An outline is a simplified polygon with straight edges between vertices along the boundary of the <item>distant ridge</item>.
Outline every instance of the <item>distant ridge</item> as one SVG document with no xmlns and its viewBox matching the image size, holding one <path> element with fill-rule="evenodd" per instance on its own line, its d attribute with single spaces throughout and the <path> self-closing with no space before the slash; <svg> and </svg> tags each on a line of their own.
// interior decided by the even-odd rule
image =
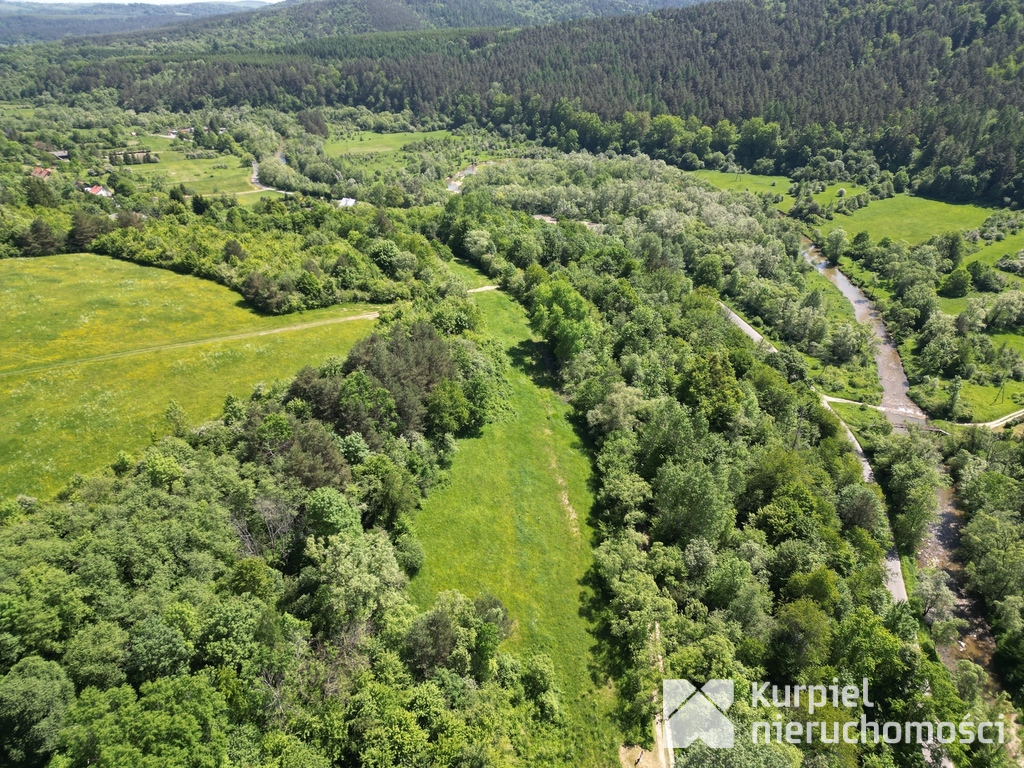
<svg viewBox="0 0 1024 768">
<path fill-rule="evenodd" d="M 175 4 L 130 3 L 43 3 L 0 0 L 0 45 L 15 45 L 56 40 L 72 35 L 78 36 L 128 32 L 176 24 L 192 19 L 249 11 L 266 5 L 260 0 L 242 0 L 222 2 L 199 2 Z"/>
<path fill-rule="evenodd" d="M 418 0 L 286 0 L 257 10 L 185 22 L 174 28 L 150 32 L 145 37 L 151 41 L 200 40 L 238 48 L 260 47 L 260 41 L 292 44 L 323 37 L 378 32 L 393 32 L 461 28 L 537 26 L 563 20 L 647 13 L 654 10 L 690 6 L 706 0 L 437 0 L 433 2 Z M 113 37 L 103 42 L 118 42 Z"/>
</svg>

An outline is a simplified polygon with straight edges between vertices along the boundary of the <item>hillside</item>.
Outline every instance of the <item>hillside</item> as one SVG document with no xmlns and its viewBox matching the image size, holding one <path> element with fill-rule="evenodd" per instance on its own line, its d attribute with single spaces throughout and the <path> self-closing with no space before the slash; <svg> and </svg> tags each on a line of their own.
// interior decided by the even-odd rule
<svg viewBox="0 0 1024 768">
<path fill-rule="evenodd" d="M 202 2 L 160 5 L 141 3 L 40 3 L 15 0 L 0 0 L 0 45 L 13 45 L 61 39 L 73 35 L 77 36 L 127 32 L 176 24 L 201 17 L 235 13 L 260 7 L 265 4 L 259 0 L 238 0 L 234 2 Z"/>
<path fill-rule="evenodd" d="M 629 151 L 632 146 L 673 162 L 690 150 L 702 164 L 710 150 L 726 153 L 738 138 L 737 163 L 762 173 L 803 171 L 803 179 L 841 180 L 844 166 L 876 164 L 932 195 L 957 200 L 983 199 L 1024 201 L 1024 177 L 1016 166 L 1024 151 L 1024 81 L 1017 63 L 1024 36 L 1019 9 L 994 3 L 861 3 L 850 0 L 796 0 L 783 6 L 761 0 L 739 0 L 635 16 L 573 21 L 516 31 L 483 30 L 330 37 L 332 13 L 342 13 L 351 29 L 422 27 L 420 20 L 391 13 L 402 6 L 365 6 L 391 20 L 358 22 L 341 4 L 305 4 L 208 22 L 218 28 L 215 45 L 202 24 L 185 26 L 190 42 L 109 40 L 104 46 L 32 51 L 0 58 L 4 96 L 30 99 L 46 92 L 66 98 L 98 88 L 116 89 L 120 105 L 140 111 L 197 109 L 208 105 L 267 107 L 289 110 L 320 106 L 364 106 L 374 111 L 410 109 L 419 116 L 441 115 L 456 124 L 477 123 L 519 131 L 566 149 Z M 692 118 L 710 129 L 720 122 L 762 118 L 741 136 L 734 124 L 681 150 L 679 131 L 661 124 L 659 136 L 648 132 L 650 117 L 665 114 Z M 449 23 L 482 23 L 494 20 L 455 11 L 459 6 L 443 6 Z M 228 26 L 249 46 L 260 46 L 258 55 L 233 51 Z M 649 113 L 647 118 L 625 118 L 629 111 Z"/>
<path fill-rule="evenodd" d="M 104 41 L 117 46 L 148 42 L 194 41 L 214 49 L 263 50 L 266 45 L 291 44 L 324 37 L 375 32 L 393 32 L 453 28 L 519 27 L 545 24 L 560 20 L 643 13 L 662 8 L 686 6 L 704 0 L 482 0 L 442 0 L 426 3 L 409 0 L 308 0 L 304 2 L 285 2 L 246 13 L 198 20 L 142 36 L 113 36 Z"/>
</svg>

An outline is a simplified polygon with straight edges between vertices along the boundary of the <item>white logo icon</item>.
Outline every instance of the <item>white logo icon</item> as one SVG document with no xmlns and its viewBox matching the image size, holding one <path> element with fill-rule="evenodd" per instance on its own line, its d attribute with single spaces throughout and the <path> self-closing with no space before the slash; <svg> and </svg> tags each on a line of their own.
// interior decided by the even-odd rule
<svg viewBox="0 0 1024 768">
<path fill-rule="evenodd" d="M 687 680 L 663 680 L 663 724 L 664 742 L 668 748 L 686 748 L 699 739 L 710 748 L 730 748 L 734 746 L 734 726 L 724 713 L 732 705 L 734 698 L 734 684 L 732 680 L 709 680 L 700 690 Z"/>
</svg>

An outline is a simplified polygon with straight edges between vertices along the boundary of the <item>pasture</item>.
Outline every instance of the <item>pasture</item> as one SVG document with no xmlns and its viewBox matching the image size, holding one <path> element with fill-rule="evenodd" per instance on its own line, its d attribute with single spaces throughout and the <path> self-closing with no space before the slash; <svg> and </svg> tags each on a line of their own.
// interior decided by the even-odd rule
<svg viewBox="0 0 1024 768">
<path fill-rule="evenodd" d="M 754 194 L 780 194 L 785 197 L 782 201 L 774 204 L 779 211 L 787 212 L 797 199 L 787 193 L 793 182 L 785 176 L 769 176 L 744 173 L 728 173 L 711 170 L 699 170 L 690 173 L 724 191 L 747 192 Z M 823 192 L 812 194 L 813 198 L 822 205 L 827 205 L 835 200 L 841 188 L 845 188 L 849 194 L 856 194 L 864 190 L 855 184 L 843 183 L 835 183 L 827 186 Z"/>
<path fill-rule="evenodd" d="M 927 240 L 934 235 L 957 229 L 973 229 L 979 227 L 995 210 L 971 204 L 953 204 L 904 194 L 883 200 L 872 200 L 868 206 L 850 215 L 836 215 L 833 220 L 825 222 L 820 228 L 823 235 L 837 228 L 843 228 L 851 238 L 858 232 L 865 231 L 876 241 L 886 237 L 896 240 L 904 240 L 913 245 Z"/>
<path fill-rule="evenodd" d="M 182 184 L 199 195 L 208 195 L 257 193 L 257 188 L 251 183 L 252 171 L 251 164 L 242 162 L 237 156 L 225 155 L 208 159 L 188 159 L 183 149 L 171 149 L 172 142 L 164 137 L 145 136 L 139 142 L 139 146 L 145 146 L 157 152 L 160 163 L 124 166 L 131 171 L 131 177 L 137 184 L 165 189 Z M 254 195 L 246 194 L 240 201 Z"/>
<path fill-rule="evenodd" d="M 566 417 L 568 409 L 555 392 L 537 383 L 543 376 L 539 345 L 530 332 L 524 310 L 498 291 L 474 295 L 484 317 L 486 334 L 508 348 L 515 364 L 508 373 L 513 414 L 485 427 L 480 437 L 460 441 L 448 486 L 432 492 L 415 518 L 414 531 L 426 550 L 426 564 L 411 585 L 411 592 L 419 607 L 428 607 L 439 590 L 457 589 L 471 596 L 487 593 L 501 598 L 515 624 L 507 646 L 523 655 L 540 650 L 552 656 L 564 706 L 576 735 L 577 765 L 614 766 L 620 737 L 610 718 L 614 695 L 608 686 L 595 686 L 591 678 L 593 636 L 580 612 L 588 590 L 581 583 L 591 564 L 591 537 L 588 516 L 593 500 L 589 485 L 591 465 Z"/>
<path fill-rule="evenodd" d="M 262 317 L 246 308 L 237 294 L 212 282 L 88 254 L 0 261 L 0 302 L 8 313 L 0 329 L 0 457 L 0 498 L 16 494 L 47 495 L 59 489 L 74 473 L 92 472 L 112 462 L 119 450 L 138 451 L 169 429 L 163 417 L 170 400 L 177 400 L 193 424 L 218 416 L 226 395 L 248 396 L 254 384 L 288 378 L 305 364 L 316 364 L 329 355 L 342 355 L 374 326 L 374 319 L 343 320 L 373 310 L 364 306 L 343 306 L 288 316 Z"/>
<path fill-rule="evenodd" d="M 333 157 L 349 154 L 394 153 L 399 151 L 408 144 L 429 139 L 442 139 L 452 135 L 447 129 L 427 132 L 403 132 L 383 134 L 366 131 L 355 131 L 334 135 L 324 142 L 324 153 Z"/>
</svg>

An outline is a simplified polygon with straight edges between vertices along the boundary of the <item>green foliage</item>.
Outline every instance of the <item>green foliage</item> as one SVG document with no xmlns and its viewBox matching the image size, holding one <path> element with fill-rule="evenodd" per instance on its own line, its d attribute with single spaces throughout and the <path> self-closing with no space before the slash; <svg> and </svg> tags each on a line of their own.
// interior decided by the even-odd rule
<svg viewBox="0 0 1024 768">
<path fill-rule="evenodd" d="M 472 359 L 478 350 L 469 339 L 440 336 L 412 320 L 393 323 L 372 348 L 406 356 L 382 362 L 367 348 L 275 388 L 258 388 L 247 402 L 230 398 L 223 418 L 193 431 L 180 419 L 177 434 L 151 446 L 142 462 L 120 461 L 115 474 L 77 479 L 57 500 L 23 505 L 0 530 L 0 645 L 5 676 L 0 680 L 0 747 L 11 765 L 155 765 L 216 766 L 247 761 L 263 766 L 321 766 L 359 758 L 369 764 L 418 766 L 427 755 L 439 765 L 465 764 L 468 755 L 499 750 L 509 764 L 566 763 L 558 696 L 551 685 L 525 699 L 517 676 L 497 678 L 499 645 L 513 624 L 501 601 L 446 592 L 426 614 L 418 614 L 406 595 L 407 575 L 423 565 L 423 550 L 408 532 L 408 516 L 438 478 L 443 454 L 454 450 L 450 436 L 426 442 L 399 413 L 375 451 L 336 409 L 327 424 L 314 417 L 346 380 L 357 374 L 368 380 L 411 363 L 459 374 L 448 345 Z M 49 564 L 58 550 L 61 567 Z"/>
<path fill-rule="evenodd" d="M 647 160 L 600 162 L 576 157 L 565 161 L 525 163 L 530 180 L 516 166 L 476 176 L 447 210 L 440 230 L 451 246 L 497 277 L 530 309 L 534 328 L 545 337 L 558 364 L 554 370 L 597 448 L 597 505 L 593 514 L 601 527 L 593 575 L 600 636 L 607 638 L 610 671 L 617 683 L 619 713 L 630 739 L 646 740 L 658 678 L 670 675 L 696 681 L 712 679 L 795 681 L 806 684 L 839 676 L 868 676 L 878 688 L 882 713 L 905 713 L 907 691 L 939 673 L 922 667 L 913 625 L 885 624 L 876 614 L 891 611 L 881 560 L 888 534 L 879 493 L 862 483 L 860 468 L 841 436 L 841 426 L 820 403 L 817 394 L 789 383 L 789 367 L 782 355 L 753 349 L 732 328 L 713 293 L 691 290 L 690 271 L 706 274 L 709 259 L 720 264 L 724 292 L 747 301 L 823 355 L 839 360 L 868 357 L 869 345 L 850 325 L 831 325 L 822 294 L 807 286 L 790 226 L 752 198 L 722 197 L 658 167 L 672 182 L 663 188 Z M 934 509 L 937 473 L 930 443 L 920 437 L 875 446 L 901 545 L 914 548 Z M 625 191 L 635 179 L 644 179 L 643 192 L 652 209 L 645 222 L 625 225 L 601 208 L 602 195 Z M 603 222 L 604 234 L 502 216 L 494 201 L 531 213 L 542 199 L 570 216 Z M 545 247 L 522 273 L 514 260 L 514 239 L 535 228 Z M 613 167 L 617 180 L 573 187 L 562 199 L 554 171 L 589 179 Z M 962 705 L 954 695 L 940 705 L 954 718 Z M 788 299 L 794 314 L 785 317 L 776 296 Z M 715 217 L 725 201 L 734 206 L 728 218 Z M 917 707 L 928 698 L 911 693 Z M 770 764 L 779 754 L 760 755 Z M 653 665 L 662 656 L 664 673 Z"/>
<path fill-rule="evenodd" d="M 359 511 L 348 498 L 333 488 L 326 487 L 317 489 L 308 495 L 305 502 L 305 510 L 307 525 L 314 535 L 328 537 L 339 534 L 354 535 L 361 533 L 362 529 Z"/>
<path fill-rule="evenodd" d="M 61 732 L 74 691 L 65 671 L 58 663 L 35 656 L 27 656 L 14 665 L 0 681 L 0 747 L 4 752 L 5 762 L 13 767 L 45 765 L 47 758 L 57 749 Z"/>
</svg>

